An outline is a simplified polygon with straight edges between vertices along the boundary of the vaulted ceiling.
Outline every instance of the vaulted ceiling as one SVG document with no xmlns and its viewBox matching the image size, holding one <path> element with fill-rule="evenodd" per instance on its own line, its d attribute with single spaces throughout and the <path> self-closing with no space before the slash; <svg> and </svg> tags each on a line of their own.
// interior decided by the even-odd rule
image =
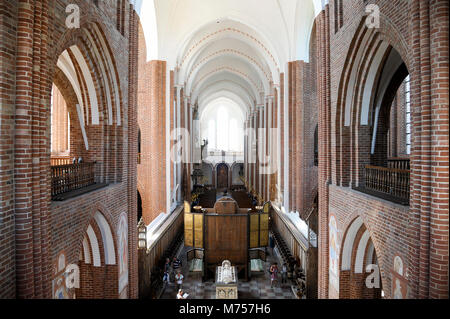
<svg viewBox="0 0 450 319">
<path fill-rule="evenodd" d="M 325 0 L 148 0 L 142 1 L 136 0 L 136 9 L 140 14 L 146 40 L 148 60 L 166 60 L 170 70 L 175 70 L 176 77 L 175 83 L 185 88 L 185 94 L 191 98 L 191 102 L 198 103 L 200 110 L 218 98 L 225 97 L 249 111 L 256 105 L 264 103 L 264 97 L 271 94 L 272 85 L 279 85 L 280 73 L 284 72 L 288 62 L 296 60 L 308 61 L 309 43 L 314 17 L 321 11 Z"/>
</svg>

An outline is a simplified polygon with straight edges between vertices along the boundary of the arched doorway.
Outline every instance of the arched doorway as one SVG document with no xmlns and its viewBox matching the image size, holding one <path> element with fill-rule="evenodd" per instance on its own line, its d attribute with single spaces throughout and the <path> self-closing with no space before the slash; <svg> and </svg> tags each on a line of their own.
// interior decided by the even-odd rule
<svg viewBox="0 0 450 319">
<path fill-rule="evenodd" d="M 224 163 L 222 163 L 218 165 L 216 170 L 217 172 L 217 188 L 219 189 L 224 188 L 228 188 L 228 166 Z"/>
<path fill-rule="evenodd" d="M 341 251 L 339 278 L 339 299 L 376 299 L 381 298 L 382 285 L 377 255 L 372 239 L 368 230 L 359 216 L 350 225 L 346 231 Z"/>
</svg>

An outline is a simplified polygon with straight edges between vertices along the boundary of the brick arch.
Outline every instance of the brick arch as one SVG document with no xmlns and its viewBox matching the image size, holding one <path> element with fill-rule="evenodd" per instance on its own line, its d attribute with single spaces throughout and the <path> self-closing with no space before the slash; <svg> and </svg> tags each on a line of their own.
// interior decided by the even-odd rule
<svg viewBox="0 0 450 319">
<path fill-rule="evenodd" d="M 202 165 L 204 164 L 210 167 L 211 173 L 211 184 L 214 188 L 216 185 L 215 167 L 213 163 L 206 160 L 203 160 Z M 203 166 L 202 169 L 203 171 Z"/>
<path fill-rule="evenodd" d="M 120 141 L 123 134 L 123 113 L 122 92 L 115 57 L 111 50 L 107 40 L 108 33 L 104 32 L 105 26 L 100 22 L 100 18 L 90 17 L 89 19 L 81 22 L 79 29 L 69 29 L 62 34 L 60 39 L 52 50 L 52 62 L 50 69 L 56 78 L 58 71 L 57 62 L 61 54 L 67 50 L 71 61 L 75 69 L 75 75 L 80 87 L 80 99 L 75 99 L 75 104 L 82 101 L 84 112 L 85 125 L 80 125 L 82 138 L 89 149 L 87 152 L 89 160 L 98 162 L 97 170 L 100 174 L 100 181 L 108 181 L 121 182 L 123 177 L 122 170 L 124 165 L 122 160 L 123 145 Z M 79 62 L 85 66 L 85 73 L 94 88 L 87 84 Z M 74 49 L 78 53 L 78 62 L 75 56 L 70 48 Z M 106 143 L 111 152 L 104 152 Z M 101 125 L 91 125 L 93 120 Z M 78 120 L 78 111 L 74 117 Z M 97 105 L 94 109 L 92 102 Z"/>
<path fill-rule="evenodd" d="M 78 246 L 78 254 L 81 258 L 78 263 L 80 270 L 80 287 L 76 289 L 76 296 L 81 299 L 118 298 L 118 289 L 119 285 L 118 270 L 118 262 L 119 262 L 117 238 L 112 215 L 103 205 L 97 204 L 92 209 L 86 221 L 82 238 Z M 112 243 L 113 255 L 114 259 L 111 259 L 109 248 Z M 103 229 L 106 225 L 107 229 Z M 85 253 L 88 252 L 88 257 Z"/>
<path fill-rule="evenodd" d="M 70 153 L 71 157 L 80 156 L 86 158 L 87 154 L 81 133 L 81 128 L 76 108 L 77 98 L 73 88 L 64 73 L 58 68 L 56 68 L 54 74 L 53 80 L 53 84 L 58 88 L 62 95 L 67 105 L 67 109 L 70 116 Z"/>
<path fill-rule="evenodd" d="M 245 163 L 242 161 L 234 161 L 230 168 L 229 175 L 229 185 L 232 186 L 233 186 L 233 172 L 237 166 L 242 165 L 244 171 L 245 169 Z M 245 176 L 245 173 L 244 174 Z"/>
<path fill-rule="evenodd" d="M 344 227 L 337 226 L 345 231 L 341 240 L 339 256 L 339 299 L 367 299 L 380 298 L 382 288 L 387 287 L 383 270 L 384 268 L 382 260 L 377 252 L 379 252 L 378 245 L 373 233 L 367 225 L 370 225 L 360 214 L 353 214 L 346 219 Z M 366 283 L 366 279 L 369 274 L 365 271 L 369 263 L 378 265 L 380 288 L 367 288 Z"/>
<path fill-rule="evenodd" d="M 381 17 L 381 26 L 385 21 L 387 25 L 379 29 L 368 29 L 365 25 L 365 17 L 363 17 L 351 41 L 345 63 L 339 83 L 335 122 L 336 149 L 336 184 L 343 186 L 356 186 L 360 182 L 362 174 L 361 167 L 366 164 L 370 164 L 370 143 L 364 142 L 372 133 L 369 123 L 373 120 L 374 105 L 376 101 L 379 82 L 384 72 L 384 67 L 392 58 L 393 53 L 397 53 L 408 69 L 407 62 L 406 45 L 401 33 L 396 30 L 394 25 L 388 21 L 385 17 Z"/>
<path fill-rule="evenodd" d="M 98 212 L 105 218 L 111 231 L 114 243 L 116 244 L 117 240 L 116 236 L 117 222 L 109 210 L 101 203 L 98 202 L 90 209 L 88 218 L 86 218 L 80 229 L 82 229 L 82 234 L 79 234 L 81 238 L 77 241 L 78 243 L 75 250 L 75 254 L 77 255 L 83 250 L 82 245 L 83 237 L 89 225 L 95 222 L 94 216 Z M 116 249 L 115 256 L 115 260 L 118 261 L 118 256 L 117 249 Z M 117 248 L 115 244 L 115 246 L 113 247 Z"/>
</svg>

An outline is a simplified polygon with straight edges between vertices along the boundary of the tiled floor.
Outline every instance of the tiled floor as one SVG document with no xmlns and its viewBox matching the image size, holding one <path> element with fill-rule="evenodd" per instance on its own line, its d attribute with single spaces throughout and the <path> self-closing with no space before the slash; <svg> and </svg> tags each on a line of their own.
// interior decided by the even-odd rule
<svg viewBox="0 0 450 319">
<path fill-rule="evenodd" d="M 270 285 L 270 277 L 267 270 L 275 259 L 272 254 L 268 254 L 267 262 L 265 264 L 265 272 L 252 273 L 252 277 L 249 282 L 239 281 L 238 286 L 238 299 L 295 299 L 289 283 L 281 285 L 281 277 L 277 287 L 271 288 Z M 189 266 L 186 259 L 186 249 L 183 249 L 179 257 L 182 261 L 183 265 L 183 270 L 182 272 L 185 277 L 183 288 L 184 291 L 189 294 L 188 299 L 215 299 L 215 284 L 213 280 L 202 282 L 200 273 L 193 272 L 189 272 Z M 164 299 L 171 299 L 176 298 L 176 284 L 172 283 L 166 286 L 161 298 Z M 280 266 L 280 262 L 277 259 L 277 261 Z"/>
</svg>

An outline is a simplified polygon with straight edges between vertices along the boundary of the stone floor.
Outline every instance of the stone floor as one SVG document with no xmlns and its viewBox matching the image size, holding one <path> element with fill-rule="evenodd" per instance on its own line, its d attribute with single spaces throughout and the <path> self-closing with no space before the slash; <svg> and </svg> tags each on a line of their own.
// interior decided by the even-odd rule
<svg viewBox="0 0 450 319">
<path fill-rule="evenodd" d="M 267 270 L 272 262 L 277 261 L 280 266 L 280 261 L 271 254 L 268 253 L 268 257 L 265 266 L 265 272 L 253 272 L 251 280 L 247 282 L 239 281 L 238 286 L 238 299 L 294 299 L 295 297 L 291 289 L 291 285 L 289 282 L 285 284 L 281 285 L 281 277 L 279 283 L 273 288 L 270 287 L 270 276 Z M 190 295 L 187 299 L 215 299 L 215 284 L 212 279 L 206 282 L 202 282 L 201 273 L 197 272 L 189 272 L 189 265 L 186 258 L 186 253 L 187 249 L 183 248 L 179 256 L 180 260 L 182 260 L 183 268 L 182 272 L 185 278 L 183 286 L 183 290 Z M 169 283 L 165 288 L 161 298 L 164 299 L 172 299 L 176 298 L 177 290 L 176 283 Z"/>
</svg>

